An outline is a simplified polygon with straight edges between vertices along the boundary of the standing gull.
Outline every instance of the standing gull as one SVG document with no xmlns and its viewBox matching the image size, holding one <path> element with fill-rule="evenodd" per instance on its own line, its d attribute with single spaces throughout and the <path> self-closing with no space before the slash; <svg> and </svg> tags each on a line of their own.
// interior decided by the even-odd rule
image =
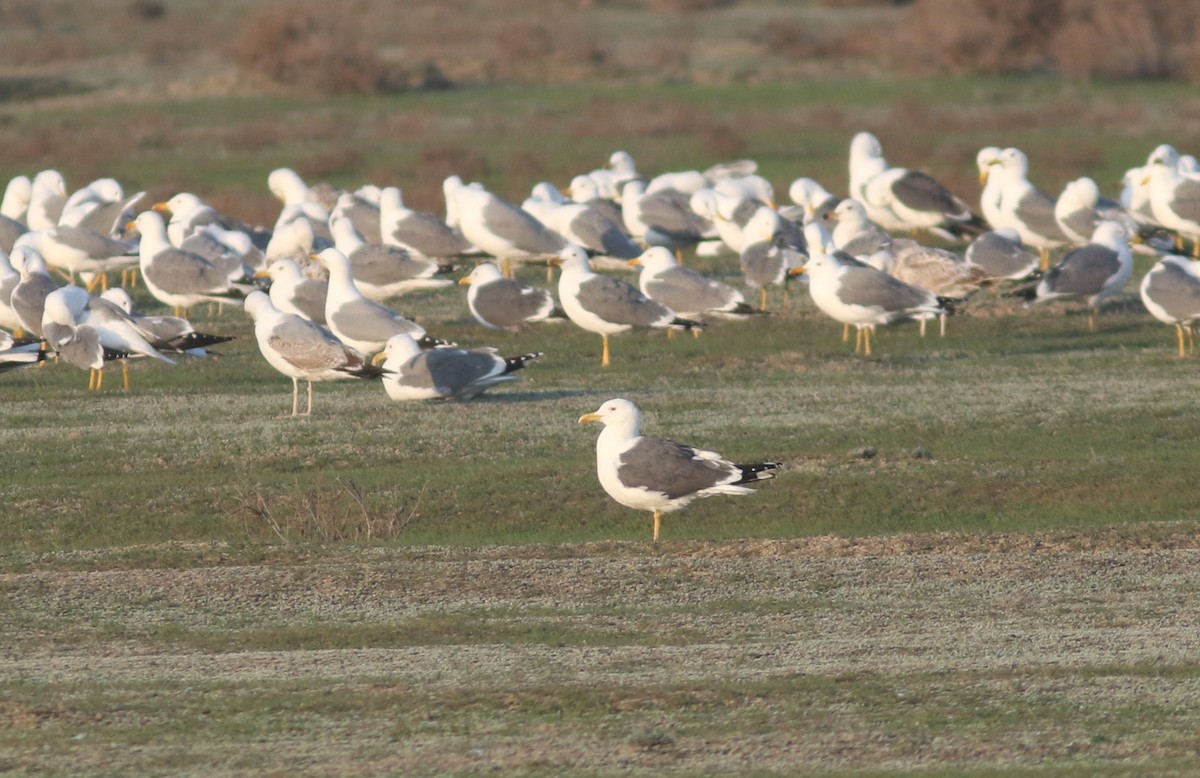
<svg viewBox="0 0 1200 778">
<path fill-rule="evenodd" d="M 245 308 L 254 320 L 255 335 L 261 352 L 268 363 L 278 371 L 293 380 L 292 417 L 312 414 L 313 382 L 350 378 L 378 378 L 384 374 L 383 370 L 366 362 L 362 353 L 344 344 L 325 328 L 299 316 L 282 312 L 275 308 L 267 294 L 260 291 L 253 291 L 246 297 Z M 299 414 L 299 383 L 302 379 L 308 383 L 308 400 L 305 412 Z"/>
<path fill-rule="evenodd" d="M 141 236 L 139 252 L 141 274 L 147 288 L 155 298 L 164 304 L 175 308 L 176 315 L 186 315 L 186 309 L 202 302 L 240 302 L 244 292 L 234 283 L 246 275 L 240 265 L 231 270 L 217 266 L 200 255 L 177 248 L 169 242 L 164 221 L 158 212 L 146 211 L 138 215 L 135 223 Z"/>
<path fill-rule="evenodd" d="M 1140 285 L 1140 296 L 1148 311 L 1158 320 L 1174 326 L 1177 332 L 1180 358 L 1185 357 L 1185 330 L 1188 337 L 1189 349 L 1194 348 L 1194 330 L 1196 322 L 1200 320 L 1200 271 L 1196 263 L 1180 256 L 1172 255 L 1163 258 L 1144 276 Z"/>
<path fill-rule="evenodd" d="M 560 265 L 562 269 L 558 284 L 560 302 L 568 317 L 583 329 L 601 334 L 603 343 L 601 365 L 607 368 L 610 364 L 609 336 L 636 328 L 661 328 L 670 327 L 691 329 L 700 326 L 697 322 L 679 318 L 670 308 L 651 299 L 637 289 L 618 279 L 599 275 L 590 270 L 586 254 L 578 246 L 569 246 L 551 263 Z"/>
<path fill-rule="evenodd" d="M 635 404 L 625 399 L 613 399 L 604 403 L 594 412 L 580 416 L 579 423 L 601 422 L 604 426 L 596 442 L 598 479 L 608 495 L 623 506 L 653 512 L 653 540 L 659 540 L 662 515 L 680 510 L 696 499 L 724 494 L 729 495 L 753 494 L 754 490 L 742 485 L 776 477 L 774 471 L 782 467 L 781 462 L 764 462 L 753 464 L 735 464 L 715 452 L 668 440 L 640 435 L 642 414 Z"/>
<path fill-rule="evenodd" d="M 1170 145 L 1162 144 L 1149 157 L 1148 170 L 1143 179 L 1143 183 L 1149 186 L 1150 200 L 1155 218 L 1164 227 L 1177 232 L 1193 240 L 1193 254 L 1200 254 L 1200 175 L 1180 170 L 1178 152 Z"/>
<path fill-rule="evenodd" d="M 20 269 L 21 278 L 12 290 L 9 303 L 16 315 L 24 331 L 40 337 L 42 333 L 43 309 L 47 296 L 59 287 L 51 277 L 45 262 L 39 253 L 31 247 L 17 247 L 11 258 Z"/>
<path fill-rule="evenodd" d="M 404 248 L 416 255 L 433 259 L 446 259 L 458 257 L 472 252 L 476 249 L 458 230 L 436 215 L 412 210 L 404 205 L 401 190 L 396 187 L 386 187 L 380 193 L 380 223 L 381 239 L 384 244 Z"/>
<path fill-rule="evenodd" d="M 458 216 L 460 230 L 469 241 L 481 250 L 508 263 L 512 261 L 556 255 L 567 244 L 565 239 L 519 207 L 482 188 L 466 185 L 454 175 L 445 180 L 443 186 L 447 203 Z"/>
<path fill-rule="evenodd" d="M 1124 226 L 1115 222 L 1104 221 L 1099 223 L 1091 240 L 1087 245 L 1070 251 L 1040 281 L 1036 287 L 1021 294 L 1033 302 L 1088 297 L 1088 330 L 1095 330 L 1095 313 L 1103 299 L 1119 291 L 1130 277 L 1133 263 L 1128 234 Z"/>
<path fill-rule="evenodd" d="M 1059 225 L 1055 215 L 1055 201 L 1028 181 L 1028 157 L 1017 148 L 1006 148 L 984 163 L 981 174 L 985 181 L 982 199 L 997 204 L 997 212 L 987 217 L 994 228 L 1008 227 L 1017 231 L 1023 243 L 1040 250 L 1042 270 L 1049 269 L 1049 250 L 1068 244 L 1070 239 Z"/>
<path fill-rule="evenodd" d="M 468 307 L 474 319 L 484 326 L 494 329 L 515 329 L 524 324 L 544 320 L 556 314 L 561 318 L 563 313 L 556 310 L 553 297 L 548 290 L 532 286 L 513 279 L 505 278 L 497 264 L 490 262 L 483 262 L 476 266 L 469 275 L 460 280 L 459 284 L 469 286 L 467 297 Z"/>
<path fill-rule="evenodd" d="M 806 257 L 799 251 L 783 244 L 780 238 L 782 217 L 775 211 L 763 205 L 747 223 L 743 231 L 747 242 L 739 257 L 739 263 L 748 286 L 761 289 L 760 311 L 768 310 L 769 295 L 768 286 L 775 285 L 783 287 L 785 306 L 787 302 L 787 283 L 790 271 L 804 263 Z"/>
<path fill-rule="evenodd" d="M 383 383 L 387 394 L 394 400 L 458 399 L 473 399 L 497 384 L 520 380 L 514 373 L 542 355 L 538 352 L 508 357 L 501 356 L 492 348 L 475 349 L 441 348 L 425 350 L 409 335 L 400 333 L 389 339 L 381 355 L 386 358 L 381 367 L 390 373 L 384 376 Z"/>
<path fill-rule="evenodd" d="M 287 258 L 273 260 L 266 270 L 255 274 L 256 278 L 270 278 L 269 295 L 274 305 L 281 311 L 298 315 L 322 325 L 326 325 L 325 310 L 328 293 L 328 281 L 304 275 L 296 261 Z"/>
</svg>

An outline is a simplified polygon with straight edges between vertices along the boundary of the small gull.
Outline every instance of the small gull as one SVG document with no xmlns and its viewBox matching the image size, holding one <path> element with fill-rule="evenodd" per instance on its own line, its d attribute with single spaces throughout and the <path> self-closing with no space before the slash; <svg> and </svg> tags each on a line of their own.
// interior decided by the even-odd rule
<svg viewBox="0 0 1200 778">
<path fill-rule="evenodd" d="M 469 275 L 458 281 L 462 285 L 468 285 L 467 302 L 473 318 L 483 326 L 495 329 L 515 329 L 524 324 L 545 320 L 556 315 L 563 316 L 562 312 L 556 309 L 553 296 L 548 290 L 526 284 L 514 279 L 505 278 L 499 267 L 493 262 L 483 262 L 476 266 Z"/>
<path fill-rule="evenodd" d="M 381 367 L 390 373 L 384 376 L 383 384 L 388 396 L 395 400 L 473 399 L 497 384 L 520 380 L 514 373 L 542 355 L 540 351 L 510 357 L 500 356 L 494 348 L 467 349 L 453 348 L 437 348 L 425 350 L 409 335 L 401 333 L 390 337 L 381 355 L 385 358 Z"/>
<path fill-rule="evenodd" d="M 719 453 L 664 439 L 641 435 L 642 413 L 630 400 L 617 398 L 605 402 L 595 411 L 579 417 L 579 423 L 601 422 L 604 426 L 596 442 L 597 474 L 601 485 L 610 497 L 620 504 L 633 509 L 651 511 L 653 515 L 653 540 L 659 540 L 662 515 L 680 510 L 696 499 L 719 495 L 741 495 L 754 493 L 745 484 L 774 478 L 782 462 L 763 462 L 752 464 L 736 464 L 723 458 Z"/>
<path fill-rule="evenodd" d="M 345 344 L 325 328 L 299 316 L 277 310 L 266 293 L 256 290 L 247 295 L 245 309 L 254 320 L 255 335 L 261 352 L 269 364 L 293 382 L 292 417 L 312 414 L 313 382 L 350 378 L 380 378 L 385 371 L 367 362 L 361 352 Z M 308 400 L 305 412 L 299 413 L 299 381 L 307 381 Z"/>
<path fill-rule="evenodd" d="M 1185 330 L 1188 338 L 1188 350 L 1194 349 L 1194 329 L 1200 318 L 1200 268 L 1197 263 L 1181 256 L 1169 255 L 1158 261 L 1144 276 L 1140 285 L 1140 296 L 1148 311 L 1157 319 L 1176 328 L 1180 357 L 1185 357 Z"/>
<path fill-rule="evenodd" d="M 562 270 L 558 283 L 559 299 L 565 313 L 572 321 L 583 329 L 600 334 L 603 342 L 601 366 L 607 367 L 611 364 L 609 342 L 610 335 L 625 332 L 635 328 L 696 328 L 700 323 L 680 318 L 668 307 L 651 299 L 637 289 L 618 279 L 591 272 L 586 254 L 580 247 L 567 246 L 552 263 L 560 265 Z"/>
</svg>

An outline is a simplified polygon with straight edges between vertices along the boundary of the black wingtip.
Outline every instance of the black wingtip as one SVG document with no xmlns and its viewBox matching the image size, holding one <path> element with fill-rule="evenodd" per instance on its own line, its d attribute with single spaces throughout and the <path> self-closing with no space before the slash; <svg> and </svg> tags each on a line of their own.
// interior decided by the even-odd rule
<svg viewBox="0 0 1200 778">
<path fill-rule="evenodd" d="M 729 312 L 736 315 L 771 315 L 771 311 L 761 309 L 744 302 L 740 302 Z"/>
<path fill-rule="evenodd" d="M 950 298 L 938 296 L 937 301 L 947 315 L 952 316 L 958 314 L 960 307 L 966 302 L 967 298 L 963 297 L 957 298 Z"/>
<path fill-rule="evenodd" d="M 670 326 L 682 328 L 686 330 L 699 329 L 703 329 L 705 325 L 700 322 L 676 317 L 670 322 Z"/>
<path fill-rule="evenodd" d="M 1012 289 L 1002 294 L 1003 297 L 1021 299 L 1027 302 L 1031 302 L 1037 299 L 1037 289 L 1038 283 L 1030 283 L 1023 286 Z"/>
<path fill-rule="evenodd" d="M 341 371 L 354 377 L 365 379 L 370 379 L 381 378 L 385 375 L 391 374 L 393 372 L 385 369 L 381 366 L 374 365 L 369 363 L 362 363 L 361 365 L 341 368 Z"/>
<path fill-rule="evenodd" d="M 762 463 L 735 465 L 741 471 L 741 478 L 733 483 L 734 485 L 775 478 L 776 474 L 774 471 L 783 467 L 783 462 L 771 461 Z"/>
<path fill-rule="evenodd" d="M 505 373 L 510 373 L 524 367 L 529 363 L 543 356 L 543 352 L 533 352 L 516 356 L 503 357 L 506 366 Z"/>
<path fill-rule="evenodd" d="M 233 340 L 234 336 L 221 336 L 193 331 L 174 339 L 166 344 L 167 350 L 172 351 L 184 352 L 193 349 L 204 348 Z"/>
</svg>

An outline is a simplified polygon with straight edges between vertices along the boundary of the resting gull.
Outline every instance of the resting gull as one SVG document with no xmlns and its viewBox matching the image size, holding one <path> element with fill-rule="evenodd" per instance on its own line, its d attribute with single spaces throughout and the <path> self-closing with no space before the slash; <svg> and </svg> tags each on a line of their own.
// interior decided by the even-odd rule
<svg viewBox="0 0 1200 778">
<path fill-rule="evenodd" d="M 834 209 L 840 200 L 817 181 L 808 177 L 802 177 L 794 180 L 789 188 L 789 196 L 793 203 L 800 208 L 803 216 L 799 221 L 804 223 L 825 218 L 826 214 Z"/>
<path fill-rule="evenodd" d="M 380 230 L 383 243 L 405 249 L 416 255 L 433 259 L 446 259 L 459 257 L 477 250 L 458 230 L 436 215 L 412 210 L 404 205 L 401 190 L 396 187 L 386 187 L 380 193 Z"/>
<path fill-rule="evenodd" d="M 850 195 L 863 203 L 871 220 L 889 230 L 924 230 L 945 229 L 954 235 L 979 230 L 982 222 L 965 203 L 934 178 L 923 172 L 889 165 L 877 138 L 869 132 L 860 132 L 852 138 L 849 157 Z"/>
<path fill-rule="evenodd" d="M 278 371 L 291 378 L 293 383 L 292 416 L 312 414 L 313 382 L 350 378 L 379 378 L 385 370 L 367 363 L 362 353 L 342 342 L 325 328 L 299 316 L 279 311 L 271 302 L 267 293 L 255 290 L 246 297 L 245 308 L 254 320 L 255 335 L 261 352 L 268 363 Z M 305 412 L 299 414 L 299 383 L 302 379 L 308 383 L 308 400 Z"/>
<path fill-rule="evenodd" d="M 1200 320 L 1200 269 L 1195 262 L 1181 256 L 1169 255 L 1161 259 L 1144 276 L 1140 285 L 1140 296 L 1147 309 L 1157 319 L 1176 328 L 1179 348 L 1179 356 L 1184 357 L 1186 353 L 1184 340 L 1185 330 L 1188 337 L 1190 351 L 1194 346 L 1194 330 L 1196 322 Z"/>
<path fill-rule="evenodd" d="M 702 326 L 697 322 L 680 318 L 668 307 L 651 299 L 637 289 L 618 279 L 596 274 L 590 270 L 587 255 L 580 247 L 567 246 L 551 263 L 560 265 L 562 270 L 558 284 L 560 302 L 568 318 L 585 330 L 601 334 L 603 343 L 601 365 L 607 368 L 610 364 L 609 336 L 636 328 L 691 328 Z"/>
<path fill-rule="evenodd" d="M 230 341 L 233 337 L 200 332 L 195 329 L 191 322 L 182 317 L 145 314 L 134 310 L 132 298 L 125 289 L 116 287 L 103 291 L 98 302 L 95 298 L 91 303 L 93 307 L 107 303 L 117 308 L 128 317 L 128 321 L 145 340 L 160 352 L 183 354 L 200 357 L 208 355 L 207 347 Z"/>
<path fill-rule="evenodd" d="M 51 276 L 44 260 L 38 252 L 31 247 L 16 247 L 11 258 L 15 266 L 20 269 L 20 280 L 14 287 L 11 293 L 9 303 L 16 315 L 24 331 L 40 337 L 42 332 L 43 309 L 47 296 L 58 288 Z"/>
<path fill-rule="evenodd" d="M 562 317 L 563 313 L 556 309 L 552 294 L 547 290 L 504 277 L 499 267 L 494 262 L 483 262 L 476 266 L 469 275 L 458 281 L 462 285 L 468 285 L 467 302 L 473 318 L 483 326 L 495 329 L 515 329 L 525 324 L 544 320 L 553 316 Z"/>
<path fill-rule="evenodd" d="M 266 270 L 257 272 L 254 277 L 270 279 L 269 295 L 273 304 L 281 311 L 298 315 L 322 325 L 326 324 L 325 309 L 328 292 L 328 283 L 325 279 L 305 276 L 297 262 L 291 259 L 281 258 L 273 261 Z"/>
<path fill-rule="evenodd" d="M 745 495 L 755 491 L 743 485 L 773 478 L 776 470 L 782 467 L 782 462 L 764 462 L 752 464 L 734 464 L 715 452 L 668 440 L 641 435 L 642 414 L 635 404 L 625 399 L 613 399 L 604 403 L 594 412 L 580 416 L 579 423 L 601 422 L 604 426 L 596 442 L 598 479 L 605 491 L 619 504 L 638 510 L 653 512 L 653 540 L 659 540 L 662 515 L 680 510 L 696 499 L 719 495 Z"/>
<path fill-rule="evenodd" d="M 713 231 L 712 223 L 693 212 L 690 206 L 690 195 L 674 189 L 666 189 L 650 192 L 643 181 L 634 180 L 626 183 L 621 190 L 622 215 L 625 226 L 633 237 L 647 245 L 665 246 L 680 255 L 685 249 L 692 248 Z"/>
<path fill-rule="evenodd" d="M 15 338 L 9 333 L 0 331 L 0 373 L 15 369 L 19 367 L 36 364 L 46 359 L 47 351 L 41 348 L 41 340 L 36 338 Z"/>
<path fill-rule="evenodd" d="M 500 356 L 494 348 L 475 349 L 439 348 L 423 350 L 411 336 L 401 333 L 389 339 L 381 355 L 386 358 L 381 367 L 390 372 L 382 379 L 386 392 L 393 400 L 473 399 L 497 384 L 519 380 L 513 373 L 543 355 L 539 352 L 507 357 Z"/>
<path fill-rule="evenodd" d="M 1180 170 L 1178 152 L 1171 146 L 1165 144 L 1158 147 L 1151 155 L 1148 166 L 1149 170 L 1143 181 L 1149 185 L 1151 205 L 1156 219 L 1164 227 L 1193 239 L 1193 253 L 1200 254 L 1200 175 Z"/>
<path fill-rule="evenodd" d="M 25 221 L 30 230 L 38 230 L 50 228 L 58 224 L 67 196 L 65 179 L 58 170 L 48 169 L 36 174 L 32 180 L 30 200 Z"/>
<path fill-rule="evenodd" d="M 990 279 L 998 280 L 1023 280 L 1039 270 L 1039 256 L 1025 248 L 1021 243 L 1018 233 L 1010 228 L 1001 228 L 983 233 L 968 245 L 964 255 L 965 259 L 983 268 Z"/>
<path fill-rule="evenodd" d="M 1131 276 L 1133 261 L 1127 229 L 1118 222 L 1104 221 L 1098 224 L 1090 242 L 1086 245 L 1068 252 L 1040 281 L 1034 289 L 1025 291 L 1021 294 L 1032 302 L 1088 297 L 1088 318 L 1089 330 L 1095 330 L 1095 313 L 1103 299 L 1119 291 Z"/>
<path fill-rule="evenodd" d="M 707 314 L 732 316 L 763 313 L 746 303 L 741 292 L 719 281 L 709 278 L 690 268 L 681 266 L 672 252 L 663 247 L 650 247 L 637 258 L 630 260 L 630 266 L 641 267 L 638 286 L 646 296 L 666 306 L 684 318 L 701 318 Z"/>
<path fill-rule="evenodd" d="M 458 216 L 460 229 L 465 238 L 481 250 L 508 263 L 515 260 L 555 256 L 567 244 L 565 239 L 519 207 L 482 188 L 464 184 L 457 176 L 451 176 L 444 180 L 443 188 L 447 202 Z"/>
<path fill-rule="evenodd" d="M 786 245 L 780 240 L 782 218 L 776 211 L 764 206 L 748 221 L 743 231 L 747 242 L 739 257 L 739 263 L 748 286 L 761 289 L 760 311 L 768 310 L 769 295 L 768 286 L 775 285 L 783 287 L 785 305 L 787 301 L 786 284 L 789 278 L 789 271 L 803 264 L 806 258 L 802 253 Z"/>
<path fill-rule="evenodd" d="M 419 289 L 441 288 L 452 285 L 452 281 L 440 276 L 447 271 L 435 261 L 412 254 L 400 247 L 366 241 L 349 218 L 335 212 L 329 221 L 336 248 L 348 258 L 356 284 L 363 294 L 374 300 L 381 300 Z"/>
<path fill-rule="evenodd" d="M 21 279 L 21 273 L 14 268 L 7 253 L 0 252 L 0 328 L 6 328 L 14 331 L 22 328 L 22 324 L 11 304 L 12 292 Z"/>
</svg>

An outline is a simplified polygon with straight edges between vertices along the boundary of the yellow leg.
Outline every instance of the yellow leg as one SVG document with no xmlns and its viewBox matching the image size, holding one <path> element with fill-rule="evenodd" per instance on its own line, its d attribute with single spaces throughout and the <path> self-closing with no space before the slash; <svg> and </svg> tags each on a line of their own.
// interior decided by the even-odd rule
<svg viewBox="0 0 1200 778">
<path fill-rule="evenodd" d="M 89 369 L 89 379 L 88 390 L 91 391 L 95 389 L 96 369 Z"/>
<path fill-rule="evenodd" d="M 844 342 L 848 342 L 849 338 L 850 326 L 848 322 L 844 324 L 842 340 Z M 858 350 L 856 345 L 856 352 Z"/>
<path fill-rule="evenodd" d="M 692 328 L 691 332 L 694 339 L 699 339 L 702 331 L 698 328 Z"/>
<path fill-rule="evenodd" d="M 1185 346 L 1185 338 L 1182 324 L 1178 323 L 1174 326 L 1176 327 L 1178 344 L 1179 357 L 1183 359 L 1186 355 Z"/>
<path fill-rule="evenodd" d="M 1050 269 L 1050 254 L 1048 249 L 1042 248 L 1040 251 L 1040 268 L 1044 273 Z"/>
<path fill-rule="evenodd" d="M 610 367 L 610 357 L 609 338 L 607 334 L 602 335 L 603 342 L 602 357 L 602 367 Z"/>
<path fill-rule="evenodd" d="M 673 339 L 675 335 L 675 330 L 672 328 L 668 328 L 667 331 L 667 335 L 668 339 Z"/>
<path fill-rule="evenodd" d="M 659 510 L 655 510 L 653 516 L 653 541 L 657 542 L 659 539 L 661 526 L 662 512 Z"/>
<path fill-rule="evenodd" d="M 863 329 L 864 341 L 864 356 L 872 356 L 871 343 L 871 335 L 874 328 L 869 326 Z"/>
<path fill-rule="evenodd" d="M 130 374 L 128 360 L 125 358 L 122 362 L 123 383 L 123 387 L 127 392 L 131 387 Z"/>
<path fill-rule="evenodd" d="M 764 311 L 768 310 L 768 290 L 766 286 L 761 288 L 761 295 L 760 310 Z"/>
<path fill-rule="evenodd" d="M 1095 313 L 1093 309 L 1089 308 L 1088 313 L 1088 325 L 1089 331 L 1094 333 L 1096 329 L 1095 324 Z"/>
</svg>

